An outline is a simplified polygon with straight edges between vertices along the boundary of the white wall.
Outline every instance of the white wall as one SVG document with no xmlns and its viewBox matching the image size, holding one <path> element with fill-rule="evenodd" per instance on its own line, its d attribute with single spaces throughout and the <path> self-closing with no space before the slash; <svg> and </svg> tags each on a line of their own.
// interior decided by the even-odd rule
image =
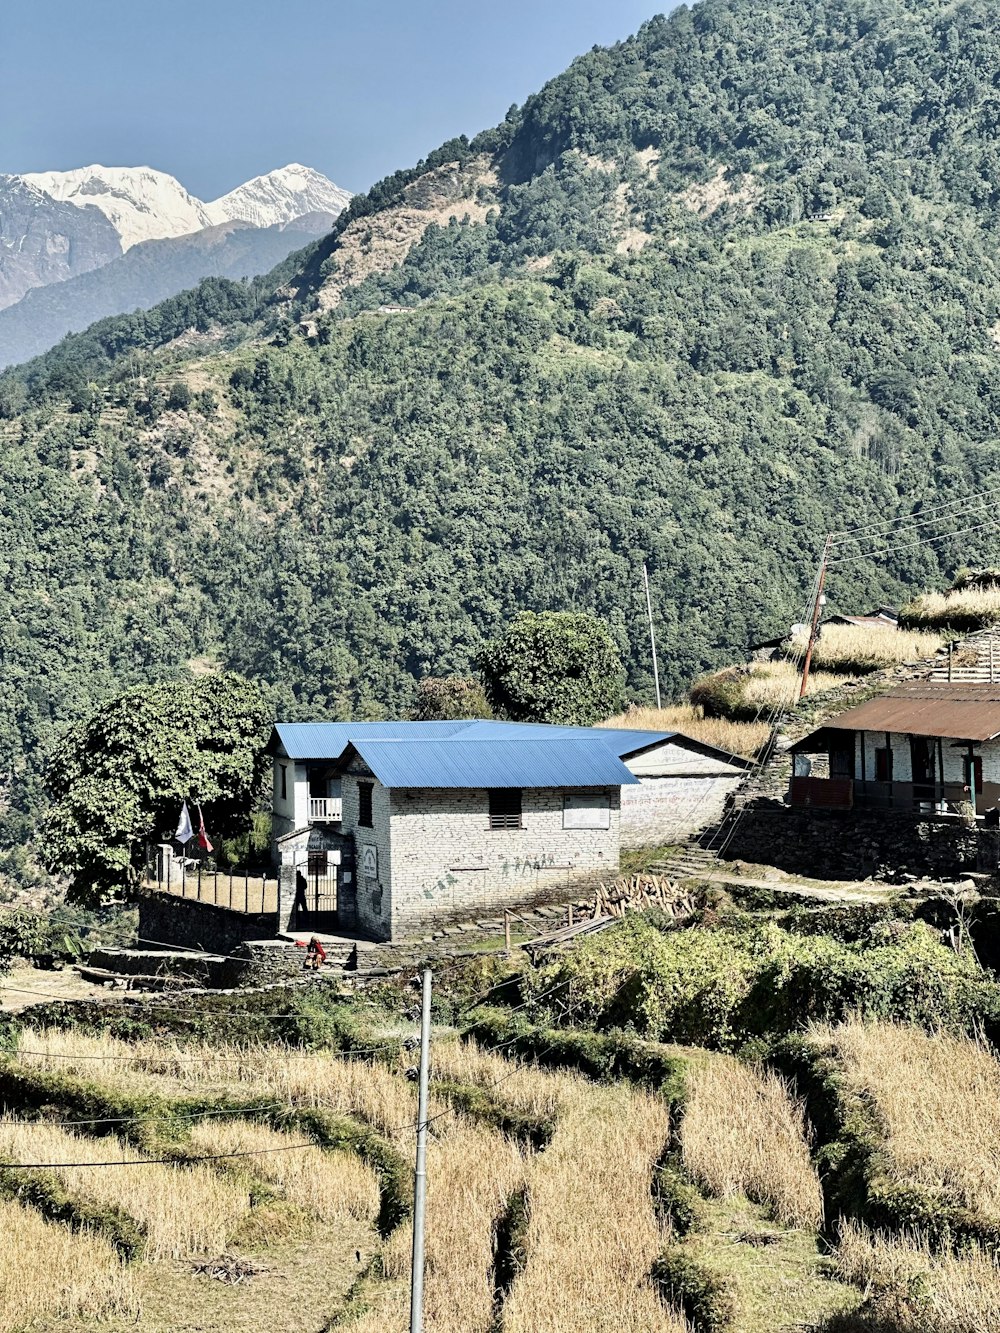
<svg viewBox="0 0 1000 1333">
<path fill-rule="evenodd" d="M 688 775 L 728 775 L 741 776 L 747 771 L 744 766 L 728 762 L 724 757 L 705 754 L 675 739 L 661 744 L 654 748 L 626 758 L 624 762 L 631 772 L 639 777 L 650 776 L 662 777 Z"/>
<path fill-rule="evenodd" d="M 728 795 L 737 788 L 742 780 L 741 776 L 650 777 L 641 779 L 640 784 L 623 786 L 621 790 L 621 844 L 624 849 L 683 842 L 691 838 L 721 818 Z"/>
<path fill-rule="evenodd" d="M 279 836 L 294 829 L 303 828 L 308 824 L 308 786 L 305 765 L 292 760 L 282 753 L 275 757 L 273 771 L 272 811 L 275 836 Z M 282 765 L 285 770 L 286 797 L 282 799 Z"/>
<path fill-rule="evenodd" d="M 351 770 L 343 775 L 341 792 L 342 802 L 341 832 L 352 834 L 355 840 L 357 905 L 357 923 L 360 931 L 378 939 L 390 938 L 392 903 L 392 850 L 390 844 L 390 792 L 356 759 Z M 358 786 L 360 781 L 372 783 L 372 828 L 358 825 L 359 798 Z M 365 846 L 374 846 L 376 853 L 376 875 L 366 875 L 364 860 Z"/>
<path fill-rule="evenodd" d="M 534 901 L 537 897 L 617 877 L 619 866 L 620 824 L 620 788 L 600 789 L 608 803 L 608 829 L 564 829 L 562 789 L 523 789 L 521 830 L 489 830 L 487 790 L 403 789 L 391 791 L 391 903 L 393 936 L 415 932 L 438 921 L 458 916 L 495 915 L 498 910 Z"/>
</svg>

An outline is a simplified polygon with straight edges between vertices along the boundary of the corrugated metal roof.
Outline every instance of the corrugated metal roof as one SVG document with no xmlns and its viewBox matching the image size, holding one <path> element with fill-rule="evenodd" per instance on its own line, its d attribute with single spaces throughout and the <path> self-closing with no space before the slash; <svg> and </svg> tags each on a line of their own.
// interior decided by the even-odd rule
<svg viewBox="0 0 1000 1333">
<path fill-rule="evenodd" d="M 589 728 L 488 720 L 453 720 L 432 722 L 401 721 L 321 723 L 277 723 L 272 734 L 271 750 L 279 743 L 291 759 L 337 761 L 351 743 L 358 747 L 367 742 L 409 746 L 407 763 L 419 766 L 421 747 L 453 747 L 458 743 L 483 746 L 525 746 L 523 768 L 533 773 L 541 772 L 531 757 L 542 747 L 581 744 L 591 748 L 587 751 L 563 751 L 563 758 L 575 752 L 582 763 L 586 753 L 604 753 L 614 764 L 599 770 L 588 761 L 586 774 L 577 781 L 564 781 L 566 770 L 557 754 L 550 755 L 548 762 L 561 775 L 558 781 L 523 781 L 512 777 L 506 782 L 488 780 L 479 772 L 472 782 L 395 782 L 391 785 L 418 785 L 471 786 L 608 785 L 634 781 L 631 775 L 623 779 L 620 774 L 627 771 L 620 761 L 669 740 L 697 751 L 730 758 L 725 752 L 672 731 L 657 732 L 623 728 Z M 438 772 L 437 748 L 427 748 L 427 766 Z M 513 773 L 514 759 L 509 754 L 501 761 Z M 608 779 L 592 775 L 598 771 L 617 775 Z M 482 762 L 486 752 L 482 749 L 475 752 Z M 493 772 L 493 766 L 486 763 L 485 773 Z"/>
<path fill-rule="evenodd" d="M 639 782 L 607 745 L 592 739 L 565 738 L 531 739 L 524 737 L 470 740 L 459 736 L 434 740 L 360 739 L 352 741 L 355 750 L 385 787 L 466 788 L 596 787 L 629 785 Z"/>
<path fill-rule="evenodd" d="M 375 722 L 309 723 L 277 723 L 272 734 L 272 746 L 275 737 L 280 741 L 289 757 L 295 759 L 337 759 L 349 744 L 355 739 L 438 738 L 453 735 L 468 724 L 462 721 L 416 722 L 410 721 Z"/>
<path fill-rule="evenodd" d="M 910 682 L 828 720 L 822 729 L 884 732 L 956 739 L 984 741 L 1000 736 L 1000 684 L 958 684 L 936 681 Z M 798 750 L 818 736 L 818 731 L 792 748 Z"/>
<path fill-rule="evenodd" d="M 674 732 L 657 732 L 623 729 L 576 727 L 491 720 L 453 720 L 426 722 L 396 720 L 375 722 L 307 723 L 276 723 L 272 740 L 279 739 L 289 757 L 299 759 L 333 759 L 342 754 L 347 745 L 356 740 L 436 740 L 459 735 L 468 740 L 524 740 L 542 741 L 575 739 L 595 740 L 620 757 L 676 737 L 680 741 L 687 739 Z"/>
<path fill-rule="evenodd" d="M 594 740 L 604 745 L 620 757 L 677 737 L 678 733 L 615 728 L 589 727 L 487 720 L 477 720 L 469 723 L 462 735 L 464 739 L 573 739 Z"/>
</svg>

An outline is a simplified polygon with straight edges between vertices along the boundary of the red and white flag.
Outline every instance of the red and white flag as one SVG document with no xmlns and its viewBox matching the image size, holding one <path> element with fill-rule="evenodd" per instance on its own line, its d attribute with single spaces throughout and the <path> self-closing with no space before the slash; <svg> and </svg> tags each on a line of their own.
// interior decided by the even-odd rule
<svg viewBox="0 0 1000 1333">
<path fill-rule="evenodd" d="M 214 849 L 207 835 L 203 814 L 200 804 L 197 806 L 199 818 L 198 846 L 207 852 L 212 853 Z"/>
</svg>

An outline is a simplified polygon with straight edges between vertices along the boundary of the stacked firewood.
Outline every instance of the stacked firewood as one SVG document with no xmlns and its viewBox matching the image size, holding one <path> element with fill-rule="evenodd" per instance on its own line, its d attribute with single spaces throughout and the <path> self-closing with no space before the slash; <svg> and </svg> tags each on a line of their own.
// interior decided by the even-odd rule
<svg viewBox="0 0 1000 1333">
<path fill-rule="evenodd" d="M 650 874 L 639 874 L 620 878 L 610 884 L 600 884 L 592 901 L 576 905 L 575 916 L 581 920 L 599 917 L 623 917 L 630 911 L 660 910 L 679 922 L 688 918 L 698 909 L 699 904 L 696 893 L 664 877 Z"/>
</svg>

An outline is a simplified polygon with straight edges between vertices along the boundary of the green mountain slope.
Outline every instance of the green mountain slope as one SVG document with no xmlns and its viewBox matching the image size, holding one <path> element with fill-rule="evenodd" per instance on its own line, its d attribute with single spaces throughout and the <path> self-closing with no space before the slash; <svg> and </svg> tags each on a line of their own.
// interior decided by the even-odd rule
<svg viewBox="0 0 1000 1333">
<path fill-rule="evenodd" d="M 144 315 L 106 322 L 0 379 L 0 615 L 11 630 L 0 646 L 0 765 L 16 806 L 33 806 L 38 758 L 60 725 L 123 682 L 182 670 L 206 656 L 274 682 L 287 716 L 395 711 L 408 705 L 415 677 L 467 670 L 479 644 L 518 608 L 595 610 L 609 619 L 628 658 L 633 695 L 651 691 L 639 575 L 649 561 L 668 689 L 799 617 L 826 529 L 861 526 L 994 485 L 1000 457 L 997 88 L 1000 36 L 987 5 L 865 0 L 708 1 L 646 25 L 632 41 L 586 55 L 492 131 L 450 144 L 351 203 L 331 235 L 253 287 L 216 281 Z M 936 543 L 850 561 L 831 572 L 830 599 L 846 608 L 895 598 L 992 553 L 995 527 Z M 849 555 L 880 551 L 879 536 L 862 537 Z"/>
</svg>

